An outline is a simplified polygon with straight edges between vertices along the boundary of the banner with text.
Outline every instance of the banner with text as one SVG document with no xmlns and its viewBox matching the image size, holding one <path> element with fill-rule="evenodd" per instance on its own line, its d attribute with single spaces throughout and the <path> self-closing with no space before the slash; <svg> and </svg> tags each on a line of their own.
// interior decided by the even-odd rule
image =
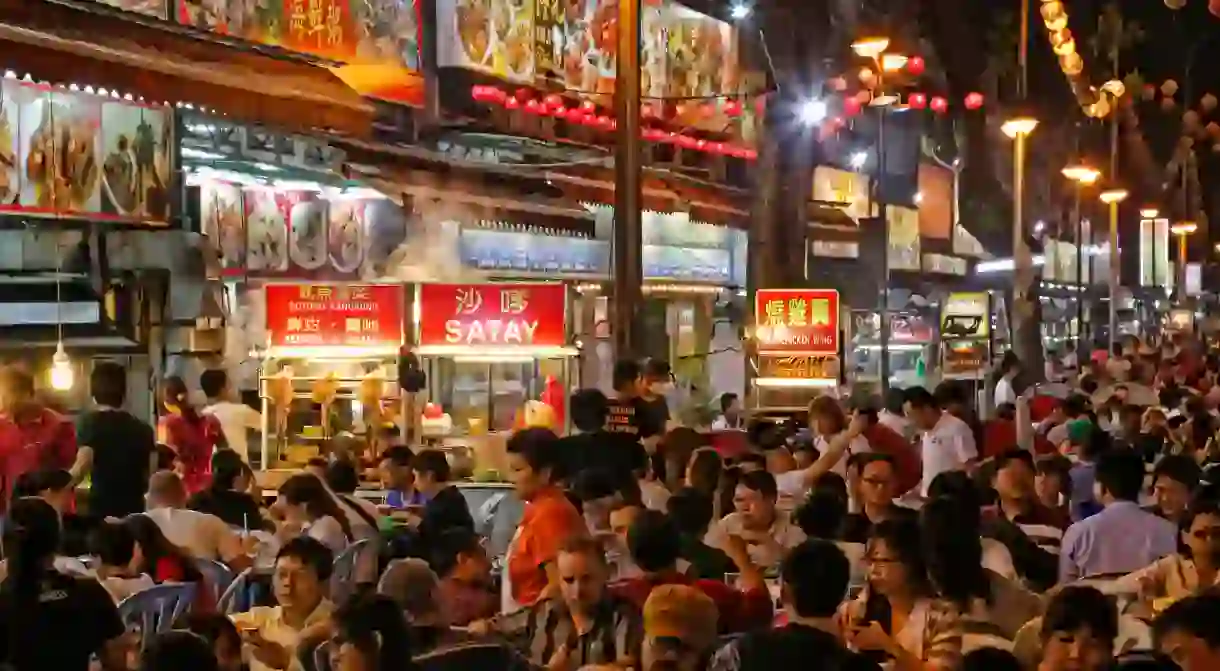
<svg viewBox="0 0 1220 671">
<path fill-rule="evenodd" d="M 567 290 L 565 285 L 557 283 L 488 283 L 484 284 L 423 284 L 419 286 L 417 338 L 420 346 L 510 347 L 561 347 L 567 345 Z"/>
<path fill-rule="evenodd" d="M 836 290 L 816 289 L 759 289 L 756 293 L 755 318 L 755 336 L 757 340 L 757 349 L 760 354 L 803 355 L 837 355 L 839 348 L 839 295 Z"/>
<path fill-rule="evenodd" d="M 269 284 L 265 286 L 266 330 L 270 346 L 368 346 L 373 345 L 396 346 L 401 345 L 403 334 L 404 295 L 402 285 L 312 284 Z"/>
</svg>

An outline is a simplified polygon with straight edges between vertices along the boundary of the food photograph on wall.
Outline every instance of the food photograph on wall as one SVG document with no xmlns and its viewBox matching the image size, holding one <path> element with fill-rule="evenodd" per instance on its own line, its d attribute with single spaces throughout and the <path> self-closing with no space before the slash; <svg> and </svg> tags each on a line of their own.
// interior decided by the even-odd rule
<svg viewBox="0 0 1220 671">
<path fill-rule="evenodd" d="M 35 215 L 39 214 L 165 224 L 169 216 L 170 164 L 173 142 L 172 123 L 168 110 L 81 91 L 58 88 L 4 78 L 0 88 L 0 211 Z"/>
</svg>

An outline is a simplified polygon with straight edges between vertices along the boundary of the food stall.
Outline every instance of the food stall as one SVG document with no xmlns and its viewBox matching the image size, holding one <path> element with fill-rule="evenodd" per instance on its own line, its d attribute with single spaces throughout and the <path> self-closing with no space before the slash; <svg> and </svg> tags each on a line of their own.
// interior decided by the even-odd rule
<svg viewBox="0 0 1220 671">
<path fill-rule="evenodd" d="M 575 358 L 579 353 L 570 332 L 569 287 L 561 283 L 527 282 L 416 285 L 413 307 L 414 350 L 427 377 L 426 404 L 421 429 L 423 438 L 444 444 L 470 436 L 497 434 L 527 425 L 546 425 L 561 433 L 566 427 L 568 390 L 577 387 Z"/>
<path fill-rule="evenodd" d="M 840 350 L 842 339 L 840 328 L 840 304 L 838 291 L 829 289 L 758 289 L 755 298 L 754 357 L 752 363 L 747 408 L 752 418 L 804 415 L 812 398 L 824 394 L 837 394 L 841 381 Z"/>
<path fill-rule="evenodd" d="M 890 387 L 899 388 L 927 385 L 926 374 L 927 365 L 934 352 L 934 334 L 935 314 L 927 315 L 924 310 L 892 310 L 889 315 L 890 327 L 888 350 Z M 880 339 L 880 315 L 874 310 L 852 310 L 852 335 L 850 339 L 848 376 L 853 385 L 866 385 L 879 388 L 882 347 Z"/>
<path fill-rule="evenodd" d="M 984 383 L 992 358 L 992 296 L 986 292 L 951 293 L 944 303 L 941 315 L 941 380 L 961 380 L 973 382 L 976 396 L 983 394 Z"/>
<path fill-rule="evenodd" d="M 350 434 L 358 448 L 372 454 L 381 448 L 401 416 L 402 403 L 397 384 L 397 358 L 403 341 L 404 290 L 401 284 L 328 284 L 269 283 L 264 286 L 267 342 L 265 349 L 254 353 L 261 358 L 259 381 L 263 420 L 260 468 L 266 470 L 281 468 L 295 469 L 329 449 L 337 436 Z"/>
</svg>

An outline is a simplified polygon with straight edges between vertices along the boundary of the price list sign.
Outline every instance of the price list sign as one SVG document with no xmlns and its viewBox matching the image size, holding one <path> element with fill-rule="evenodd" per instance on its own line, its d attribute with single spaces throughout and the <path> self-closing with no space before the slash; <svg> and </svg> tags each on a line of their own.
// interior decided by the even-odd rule
<svg viewBox="0 0 1220 671">
<path fill-rule="evenodd" d="M 265 287 L 266 305 L 266 328 L 271 346 L 369 346 L 378 345 L 397 346 L 402 342 L 404 293 L 401 285 L 311 284 L 270 284 Z"/>
</svg>

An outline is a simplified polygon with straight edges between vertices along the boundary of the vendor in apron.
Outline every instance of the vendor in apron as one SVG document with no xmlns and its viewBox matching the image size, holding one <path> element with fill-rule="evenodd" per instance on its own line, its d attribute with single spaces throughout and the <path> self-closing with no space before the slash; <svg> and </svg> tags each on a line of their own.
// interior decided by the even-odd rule
<svg viewBox="0 0 1220 671">
<path fill-rule="evenodd" d="M 508 613 L 533 604 L 540 598 L 558 593 L 559 582 L 554 562 L 562 545 L 570 537 L 588 534 L 583 517 L 556 484 L 561 476 L 561 449 L 556 435 L 551 430 L 534 428 L 517 432 L 507 443 L 509 474 L 517 495 L 526 505 L 522 519 L 509 546 L 502 582 L 501 613 Z"/>
</svg>

